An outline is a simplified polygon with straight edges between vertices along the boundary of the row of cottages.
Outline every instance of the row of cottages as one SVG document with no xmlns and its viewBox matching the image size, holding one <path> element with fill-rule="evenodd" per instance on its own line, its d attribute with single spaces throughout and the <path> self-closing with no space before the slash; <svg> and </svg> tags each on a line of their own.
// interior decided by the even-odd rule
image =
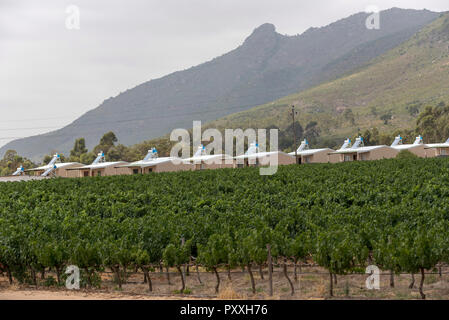
<svg viewBox="0 0 449 320">
<path fill-rule="evenodd" d="M 422 136 L 417 136 L 413 144 L 403 144 L 403 137 L 397 136 L 391 146 L 382 145 L 376 146 L 364 146 L 364 141 L 362 137 L 357 138 L 353 146 L 351 144 L 351 140 L 347 139 L 339 150 L 329 153 L 330 158 L 329 162 L 365 161 L 370 160 L 390 159 L 396 157 L 401 151 L 406 150 L 417 156 L 422 158 L 443 157 L 449 155 L 449 138 L 445 143 L 435 144 L 424 144 Z"/>
<path fill-rule="evenodd" d="M 364 141 L 362 137 L 357 138 L 353 146 L 350 139 L 346 140 L 340 149 L 336 150 L 328 148 L 310 149 L 307 140 L 303 140 L 297 151 L 288 154 L 280 151 L 268 152 L 261 152 L 257 143 L 252 143 L 244 155 L 234 157 L 224 154 L 208 155 L 204 146 L 200 146 L 193 157 L 184 159 L 173 157 L 159 157 L 155 148 L 151 149 L 143 160 L 130 163 L 122 161 L 106 162 L 104 153 L 100 152 L 95 160 L 89 165 L 84 165 L 76 162 L 60 163 L 60 157 L 57 153 L 47 165 L 27 170 L 20 168 L 12 175 L 24 175 L 25 172 L 35 176 L 47 177 L 54 176 L 71 178 L 82 177 L 140 174 L 145 174 L 153 172 L 168 172 L 226 168 L 238 168 L 252 166 L 267 166 L 271 164 L 282 165 L 320 163 L 335 163 L 339 162 L 376 160 L 394 158 L 403 150 L 407 150 L 420 157 L 440 157 L 449 156 L 449 138 L 445 143 L 433 144 L 424 144 L 421 136 L 417 137 L 413 144 L 403 144 L 402 136 L 397 136 L 391 146 L 382 145 L 376 146 L 364 146 Z"/>
</svg>

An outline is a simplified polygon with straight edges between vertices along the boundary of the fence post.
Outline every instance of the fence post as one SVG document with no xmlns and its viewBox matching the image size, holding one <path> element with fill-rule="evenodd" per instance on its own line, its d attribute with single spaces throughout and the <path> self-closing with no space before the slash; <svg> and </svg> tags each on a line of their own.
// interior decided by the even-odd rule
<svg viewBox="0 0 449 320">
<path fill-rule="evenodd" d="M 272 261 L 271 252 L 271 248 L 270 244 L 267 244 L 268 256 L 268 262 L 269 280 L 269 295 L 272 296 L 273 296 L 273 287 L 272 270 Z"/>
<path fill-rule="evenodd" d="M 184 278 L 185 280 L 186 278 L 186 268 L 184 263 L 182 266 L 182 274 Z M 185 239 L 183 236 L 181 239 L 181 244 L 183 248 L 185 244 Z"/>
</svg>

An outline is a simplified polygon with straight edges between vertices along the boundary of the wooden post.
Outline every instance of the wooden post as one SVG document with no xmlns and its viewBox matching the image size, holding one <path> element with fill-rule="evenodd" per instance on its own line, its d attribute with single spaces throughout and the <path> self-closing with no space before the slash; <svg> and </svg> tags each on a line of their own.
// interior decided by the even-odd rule
<svg viewBox="0 0 449 320">
<path fill-rule="evenodd" d="M 273 286 L 272 269 L 272 261 L 271 252 L 271 248 L 270 244 L 267 244 L 268 256 L 268 261 L 269 285 L 269 295 L 272 296 L 273 296 Z"/>
<path fill-rule="evenodd" d="M 186 271 L 185 264 L 183 264 L 182 269 L 182 276 L 185 278 Z M 186 245 L 185 244 L 185 238 L 183 237 L 182 236 L 181 241 L 182 246 Z"/>
</svg>

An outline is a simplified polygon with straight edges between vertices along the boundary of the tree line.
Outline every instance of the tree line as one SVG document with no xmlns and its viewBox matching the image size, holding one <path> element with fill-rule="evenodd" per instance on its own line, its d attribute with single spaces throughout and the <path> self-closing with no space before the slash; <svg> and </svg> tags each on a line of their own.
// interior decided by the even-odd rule
<svg viewBox="0 0 449 320">
<path fill-rule="evenodd" d="M 446 141 L 449 136 L 449 106 L 442 102 L 435 105 L 424 106 L 418 100 L 407 105 L 408 112 L 416 118 L 415 129 L 402 129 L 385 133 L 380 131 L 376 128 L 368 129 L 363 132 L 359 130 L 352 138 L 363 136 L 365 145 L 390 145 L 397 135 L 404 137 L 404 143 L 413 143 L 415 136 L 420 135 L 424 136 L 427 143 L 436 143 Z M 118 137 L 111 131 L 104 134 L 97 145 L 90 152 L 87 148 L 85 138 L 77 138 L 72 149 L 68 155 L 61 154 L 62 161 L 77 162 L 84 164 L 90 164 L 96 157 L 99 151 L 103 151 L 107 161 L 125 161 L 129 162 L 141 160 L 152 147 L 156 147 L 160 156 L 169 156 L 171 149 L 176 142 L 171 142 L 168 137 L 164 137 L 142 142 L 128 147 L 118 142 Z M 296 133 L 297 141 L 297 147 L 302 139 L 307 139 L 310 145 L 321 147 L 339 148 L 342 139 L 326 138 L 321 137 L 322 130 L 315 121 L 311 121 L 304 127 L 298 121 L 282 130 L 273 124 L 265 129 L 279 129 L 279 149 L 288 152 L 295 151 L 294 134 Z M 16 150 L 8 150 L 0 162 L 0 175 L 4 176 L 13 173 L 21 164 L 26 169 L 37 166 L 33 162 L 17 154 Z M 44 157 L 42 164 L 47 164 L 53 157 L 54 152 Z M 345 117 L 353 120 L 352 112 L 345 112 Z M 248 145 L 248 141 L 245 141 L 245 149 Z"/>
</svg>

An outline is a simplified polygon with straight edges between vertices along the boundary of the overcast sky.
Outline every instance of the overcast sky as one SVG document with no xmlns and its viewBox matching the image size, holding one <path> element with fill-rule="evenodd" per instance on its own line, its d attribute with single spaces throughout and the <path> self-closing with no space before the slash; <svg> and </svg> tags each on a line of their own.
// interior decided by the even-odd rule
<svg viewBox="0 0 449 320">
<path fill-rule="evenodd" d="M 310 27 L 319 27 L 361 11 L 372 4 L 382 9 L 394 7 L 449 11 L 449 0 L 378 0 L 316 0 L 312 1 L 290 0 L 68 0 L 63 0 L 0 0 L 0 146 L 16 137 L 23 137 L 54 130 L 68 124 L 87 111 L 96 107 L 104 100 L 146 81 L 199 64 L 234 49 L 258 26 L 267 22 L 275 24 L 279 33 L 292 35 L 301 33 Z M 80 30 L 70 30 L 66 28 L 67 8 L 74 4 L 80 9 Z"/>
</svg>

